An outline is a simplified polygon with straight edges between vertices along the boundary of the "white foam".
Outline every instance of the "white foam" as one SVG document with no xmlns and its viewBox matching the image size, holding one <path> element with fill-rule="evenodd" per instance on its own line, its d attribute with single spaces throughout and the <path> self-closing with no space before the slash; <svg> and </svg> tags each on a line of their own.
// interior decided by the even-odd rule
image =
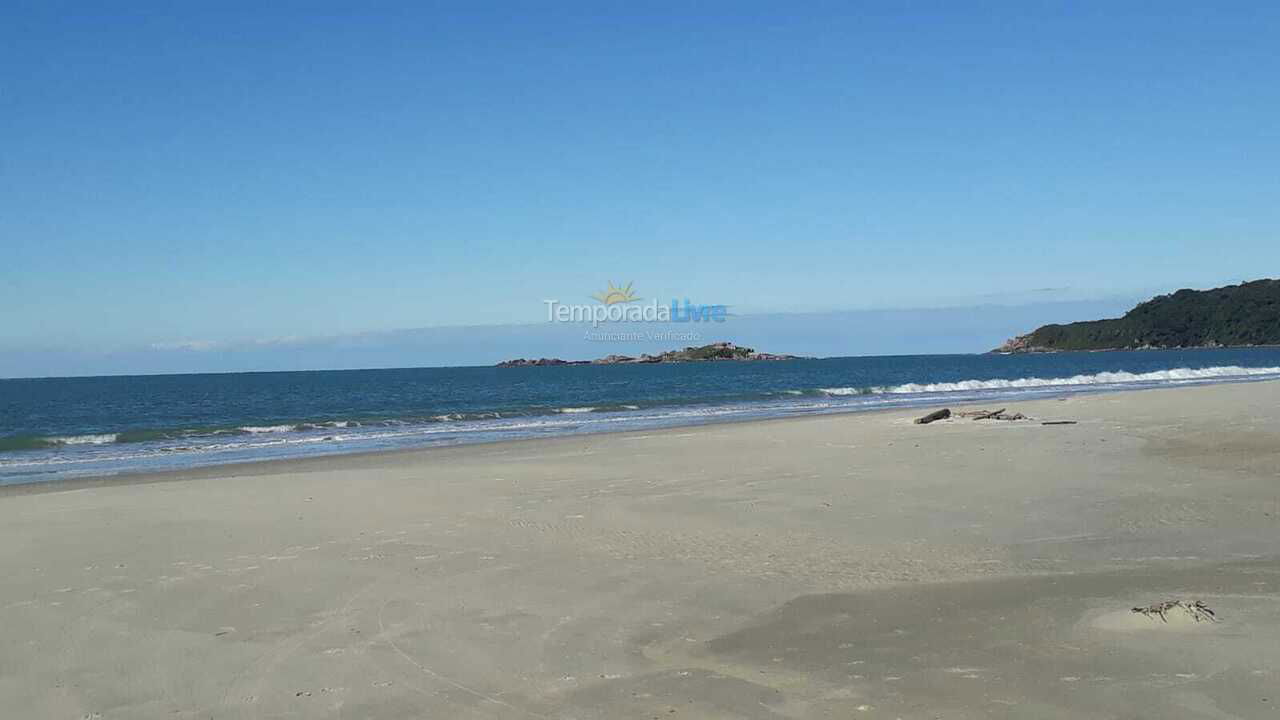
<svg viewBox="0 0 1280 720">
<path fill-rule="evenodd" d="M 835 396 L 846 396 L 859 395 L 877 391 L 880 389 L 871 389 L 852 387 L 841 387 L 839 388 L 819 388 L 819 392 L 826 395 Z"/>
<path fill-rule="evenodd" d="M 866 394 L 910 394 L 1032 388 L 1101 385 L 1120 385 L 1140 383 L 1180 383 L 1237 378 L 1280 375 L 1280 367 L 1260 367 L 1221 366 L 1205 368 L 1180 368 L 1142 373 L 1132 373 L 1123 371 L 1076 375 L 1071 377 L 1049 378 L 1030 377 L 1013 379 L 965 380 L 954 382 L 926 383 L 911 383 L 885 388 L 823 388 L 819 391 L 827 395 L 840 396 Z"/>
<path fill-rule="evenodd" d="M 239 429 L 245 432 L 257 434 L 260 433 L 289 432 L 295 429 L 295 425 L 274 425 L 272 426 L 242 426 Z"/>
<path fill-rule="evenodd" d="M 92 434 L 68 436 L 57 436 L 45 438 L 47 442 L 60 445 L 73 445 L 90 444 L 95 445 L 108 444 L 116 442 L 118 435 L 114 433 L 106 433 L 102 434 Z"/>
<path fill-rule="evenodd" d="M 592 412 L 597 408 L 593 407 L 566 407 L 557 409 L 555 412 L 560 413 L 571 414 Z"/>
</svg>

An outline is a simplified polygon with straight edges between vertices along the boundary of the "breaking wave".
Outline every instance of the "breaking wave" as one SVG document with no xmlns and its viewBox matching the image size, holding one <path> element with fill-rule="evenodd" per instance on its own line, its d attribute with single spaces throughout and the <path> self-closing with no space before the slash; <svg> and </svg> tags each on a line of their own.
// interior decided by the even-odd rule
<svg viewBox="0 0 1280 720">
<path fill-rule="evenodd" d="M 1256 367 L 1221 366 L 1205 368 L 1180 368 L 1140 373 L 1119 371 L 1054 378 L 1029 377 L 1015 379 L 963 380 L 954 382 L 910 383 L 887 387 L 856 387 L 822 388 L 818 391 L 824 395 L 839 396 L 882 394 L 910 394 L 1061 387 L 1101 385 L 1154 384 L 1170 384 L 1264 376 L 1280 375 L 1280 367 Z"/>
<path fill-rule="evenodd" d="M 839 387 L 835 388 L 818 388 L 820 394 L 831 396 L 843 396 L 866 395 L 884 391 L 880 388 L 868 387 L 861 388 L 859 387 Z"/>
<path fill-rule="evenodd" d="M 106 444 L 116 442 L 118 435 L 114 433 L 105 433 L 101 434 L 91 434 L 67 436 L 56 436 L 43 439 L 50 445 L 79 445 L 86 444 L 95 445 Z"/>
<path fill-rule="evenodd" d="M 291 432 L 296 430 L 298 426 L 286 424 L 281 425 L 263 426 L 241 426 L 239 430 L 252 434 L 283 432 Z"/>
</svg>

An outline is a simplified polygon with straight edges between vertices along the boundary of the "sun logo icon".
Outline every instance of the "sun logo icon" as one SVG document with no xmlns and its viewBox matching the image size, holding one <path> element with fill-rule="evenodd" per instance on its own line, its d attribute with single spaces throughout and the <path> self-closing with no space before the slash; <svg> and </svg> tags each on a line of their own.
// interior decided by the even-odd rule
<svg viewBox="0 0 1280 720">
<path fill-rule="evenodd" d="M 622 303 L 629 303 L 641 299 L 633 294 L 632 283 L 628 283 L 623 287 L 617 287 L 610 281 L 607 290 L 593 295 L 592 297 L 605 305 L 610 305 Z"/>
</svg>

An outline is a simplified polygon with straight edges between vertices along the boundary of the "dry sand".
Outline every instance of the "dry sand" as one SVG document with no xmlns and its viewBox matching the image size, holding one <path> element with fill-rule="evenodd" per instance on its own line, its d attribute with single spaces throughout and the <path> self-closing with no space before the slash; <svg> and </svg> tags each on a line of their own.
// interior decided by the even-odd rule
<svg viewBox="0 0 1280 720">
<path fill-rule="evenodd" d="M 0 716 L 7 718 L 1277 718 L 1280 708 L 1280 383 L 1251 383 L 1049 399 L 1010 406 L 1039 420 L 1072 419 L 1077 426 L 959 420 L 917 427 L 909 421 L 923 411 L 819 417 L 216 468 L 191 473 L 0 491 Z M 1168 599 L 1201 599 L 1220 614 L 1219 623 L 1148 619 L 1128 609 Z"/>
</svg>

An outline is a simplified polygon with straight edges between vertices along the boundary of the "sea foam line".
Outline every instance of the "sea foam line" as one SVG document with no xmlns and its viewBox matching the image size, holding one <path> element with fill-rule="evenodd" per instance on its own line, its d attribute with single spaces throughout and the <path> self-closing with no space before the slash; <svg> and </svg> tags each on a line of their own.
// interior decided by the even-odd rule
<svg viewBox="0 0 1280 720">
<path fill-rule="evenodd" d="M 1261 367 L 1220 366 L 1205 368 L 1180 368 L 1140 373 L 1120 371 L 1052 378 L 1029 377 L 1013 379 L 965 380 L 954 382 L 924 383 L 910 383 L 888 387 L 857 388 L 853 387 L 833 388 L 820 388 L 819 392 L 828 395 L 838 396 L 872 394 L 912 394 L 987 390 L 1100 385 L 1118 385 L 1138 383 L 1173 383 L 1274 375 L 1280 375 L 1280 367 Z"/>
<path fill-rule="evenodd" d="M 61 436 L 54 436 L 43 438 L 43 441 L 51 445 L 79 445 L 86 444 L 95 445 L 115 443 L 119 435 L 115 433 L 101 433 L 99 434 L 92 434 Z"/>
</svg>

